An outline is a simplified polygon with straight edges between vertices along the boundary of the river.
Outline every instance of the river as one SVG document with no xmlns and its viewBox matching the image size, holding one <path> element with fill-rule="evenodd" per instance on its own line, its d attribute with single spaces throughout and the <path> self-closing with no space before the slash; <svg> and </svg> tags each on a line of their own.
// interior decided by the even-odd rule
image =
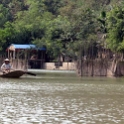
<svg viewBox="0 0 124 124">
<path fill-rule="evenodd" d="M 124 78 L 103 78 L 105 77 L 99 78 L 90 78 L 86 77 L 80 78 L 73 74 L 44 74 L 35 77 L 25 76 L 19 79 L 6 79 L 0 78 L 0 124 L 124 124 Z"/>
</svg>

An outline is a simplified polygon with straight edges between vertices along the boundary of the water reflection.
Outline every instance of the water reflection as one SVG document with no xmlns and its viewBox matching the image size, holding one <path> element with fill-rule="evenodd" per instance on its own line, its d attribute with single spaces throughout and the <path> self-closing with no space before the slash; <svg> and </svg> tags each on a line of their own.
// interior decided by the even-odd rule
<svg viewBox="0 0 124 124">
<path fill-rule="evenodd" d="M 24 77 L 18 80 L 14 79 L 0 79 L 0 124 L 118 124 L 124 124 L 124 98 L 123 96 L 124 92 L 124 88 L 123 79 L 116 79 L 92 78 L 84 78 L 80 79 L 76 77 L 72 76 L 71 77 L 65 76 L 50 76 L 40 76 L 35 78 L 29 77 Z"/>
</svg>

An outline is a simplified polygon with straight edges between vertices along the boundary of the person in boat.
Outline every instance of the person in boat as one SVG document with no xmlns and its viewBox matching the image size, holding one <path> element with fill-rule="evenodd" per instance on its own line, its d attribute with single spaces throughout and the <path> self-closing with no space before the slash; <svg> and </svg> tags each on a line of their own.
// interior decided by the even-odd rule
<svg viewBox="0 0 124 124">
<path fill-rule="evenodd" d="M 10 61 L 7 57 L 4 61 L 4 62 L 1 67 L 1 69 L 3 73 L 7 73 L 10 72 L 11 68 L 12 69 L 10 62 Z"/>
</svg>

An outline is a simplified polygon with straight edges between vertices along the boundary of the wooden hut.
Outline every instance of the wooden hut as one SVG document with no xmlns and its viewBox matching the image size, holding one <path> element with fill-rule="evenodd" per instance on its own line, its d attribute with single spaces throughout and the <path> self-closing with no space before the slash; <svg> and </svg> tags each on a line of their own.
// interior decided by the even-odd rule
<svg viewBox="0 0 124 124">
<path fill-rule="evenodd" d="M 40 69 L 45 67 L 43 66 L 45 61 L 46 48 L 44 47 L 42 47 L 40 48 L 33 44 L 11 44 L 6 50 L 8 55 L 8 59 L 9 57 L 12 61 L 16 60 L 16 62 L 20 60 L 24 60 L 25 62 L 25 66 L 28 66 L 25 68 L 35 68 Z"/>
</svg>

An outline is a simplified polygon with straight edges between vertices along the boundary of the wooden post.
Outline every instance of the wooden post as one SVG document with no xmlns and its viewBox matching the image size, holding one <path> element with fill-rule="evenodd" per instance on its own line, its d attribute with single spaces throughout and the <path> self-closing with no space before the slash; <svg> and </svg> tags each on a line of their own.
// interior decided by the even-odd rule
<svg viewBox="0 0 124 124">
<path fill-rule="evenodd" d="M 83 62 L 82 57 L 82 48 L 80 46 L 80 75 L 82 78 L 83 75 L 82 65 L 83 66 L 82 60 Z"/>
<path fill-rule="evenodd" d="M 18 67 L 18 62 L 19 54 L 17 50 L 17 59 L 16 57 L 17 61 L 15 61 L 16 65 L 16 70 Z"/>
<path fill-rule="evenodd" d="M 8 50 L 8 59 L 9 57 L 9 48 Z"/>
<path fill-rule="evenodd" d="M 13 59 L 15 59 L 15 49 L 13 52 Z"/>
<path fill-rule="evenodd" d="M 25 65 L 24 69 L 27 70 L 27 50 L 25 50 L 25 55 L 24 53 L 25 57 L 24 59 L 25 59 L 24 63 L 25 61 Z"/>
</svg>

